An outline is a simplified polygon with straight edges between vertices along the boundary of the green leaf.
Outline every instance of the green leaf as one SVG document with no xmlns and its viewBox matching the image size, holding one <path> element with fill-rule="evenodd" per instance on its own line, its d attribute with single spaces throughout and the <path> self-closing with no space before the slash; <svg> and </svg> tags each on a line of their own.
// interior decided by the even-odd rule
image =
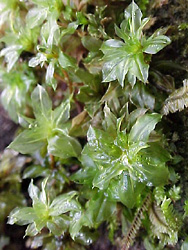
<svg viewBox="0 0 188 250">
<path fill-rule="evenodd" d="M 71 176 L 71 180 L 75 181 L 81 184 L 84 184 L 92 186 L 92 182 L 94 177 L 97 172 L 97 168 L 94 162 L 91 157 L 88 156 L 89 152 L 88 147 L 84 147 L 84 148 L 82 152 L 80 160 L 83 166 L 81 169 Z"/>
<path fill-rule="evenodd" d="M 48 94 L 44 88 L 40 85 L 37 85 L 37 86 L 32 93 L 31 97 L 33 110 L 36 118 L 40 123 L 44 123 L 49 121 L 51 118 L 52 108 L 52 104 L 51 100 L 48 95 Z"/>
<path fill-rule="evenodd" d="M 42 232 L 41 231 L 45 226 L 46 228 L 47 220 L 48 222 L 48 217 L 46 215 L 46 211 L 44 209 L 45 208 L 43 203 L 43 209 L 42 209 L 44 212 L 45 213 L 40 213 L 38 217 L 36 218 L 38 219 L 35 219 L 36 228 L 38 232 Z M 38 212 L 37 210 L 36 213 Z"/>
<path fill-rule="evenodd" d="M 70 22 L 67 27 L 68 28 L 63 29 L 61 33 L 61 35 L 62 37 L 66 35 L 69 35 L 73 34 L 76 30 L 78 26 L 77 22 Z"/>
<path fill-rule="evenodd" d="M 101 167 L 95 175 L 94 179 L 93 180 L 93 187 L 98 187 L 100 189 L 104 189 L 108 187 L 110 180 L 119 175 L 122 174 L 123 170 L 125 170 L 127 167 L 123 162 L 119 161 L 119 159 L 116 161 L 111 161 L 111 166 L 105 167 Z"/>
<path fill-rule="evenodd" d="M 68 98 L 68 99 L 62 102 L 61 105 L 56 108 L 53 112 L 53 120 L 57 127 L 61 127 L 62 124 L 68 121 L 68 120 L 70 116 L 70 102 L 71 98 Z"/>
<path fill-rule="evenodd" d="M 0 76 L 2 89 L 1 96 L 1 102 L 5 110 L 7 110 L 11 119 L 17 123 L 21 119 L 18 119 L 22 116 L 25 109 L 26 103 L 30 102 L 30 92 L 34 84 L 35 85 L 36 84 L 36 80 L 34 75 L 32 71 L 29 69 L 27 65 L 23 63 L 23 64 L 19 65 L 13 70 L 10 71 L 12 72 L 7 73 L 3 67 L 0 71 Z"/>
<path fill-rule="evenodd" d="M 66 231 L 69 225 L 69 220 L 65 220 L 63 217 L 57 216 L 58 217 L 53 217 L 52 220 L 47 222 L 47 226 L 48 228 L 53 234 L 54 235 L 60 236 L 61 235 Z"/>
<path fill-rule="evenodd" d="M 52 85 L 53 86 L 54 73 L 55 67 L 55 60 L 52 60 L 49 64 L 47 68 L 46 75 L 45 80 L 46 78 L 46 83 Z"/>
<path fill-rule="evenodd" d="M 60 134 L 62 135 L 57 135 L 48 139 L 48 152 L 53 155 L 64 159 L 71 157 L 76 157 L 79 155 L 80 155 L 82 149 L 80 143 L 74 138 L 64 134 Z"/>
<path fill-rule="evenodd" d="M 170 44 L 171 40 L 166 36 L 162 35 L 158 36 L 154 36 L 156 35 L 154 34 L 143 43 L 143 51 L 146 53 L 151 54 L 155 54 L 161 50 L 169 44 Z"/>
<path fill-rule="evenodd" d="M 145 186 L 143 183 L 136 181 L 129 176 L 126 172 L 123 172 L 119 177 L 111 182 L 107 191 L 108 193 L 108 197 L 113 200 L 116 200 L 122 202 L 125 206 L 129 208 L 133 208 L 135 205 L 137 201 L 137 199 L 141 193 Z"/>
<path fill-rule="evenodd" d="M 15 138 L 15 140 L 7 147 L 13 149 L 23 154 L 30 154 L 38 150 L 46 144 L 45 140 L 46 136 L 45 131 L 41 130 L 40 126 L 35 128 L 29 129 L 22 132 Z"/>
<path fill-rule="evenodd" d="M 176 188 L 175 184 L 169 191 L 169 197 L 174 201 L 180 200 L 181 198 L 180 194 L 181 190 L 180 186 L 177 186 Z"/>
<path fill-rule="evenodd" d="M 9 147 L 14 149 L 24 154 L 27 153 L 32 153 L 44 146 L 47 145 L 48 153 L 61 158 L 77 157 L 81 152 L 82 148 L 78 141 L 74 138 L 69 136 L 68 132 L 65 128 L 64 123 L 69 119 L 70 113 L 70 101 L 72 96 L 64 102 L 52 112 L 52 102 L 44 88 L 42 86 L 38 85 L 34 90 L 31 96 L 33 109 L 36 118 L 36 122 L 31 121 L 33 123 L 28 126 L 32 128 L 26 130 L 19 135 L 9 146 Z"/>
<path fill-rule="evenodd" d="M 77 18 L 77 22 L 79 25 L 83 24 L 84 25 L 88 24 L 88 21 L 84 14 L 81 12 L 77 12 L 76 14 Z"/>
<path fill-rule="evenodd" d="M 102 70 L 103 76 L 103 82 L 115 81 L 117 78 L 122 87 L 124 86 L 124 80 L 130 66 L 130 60 L 127 52 L 124 48 L 122 42 L 117 40 L 109 40 L 103 44 L 101 48 L 102 52 L 105 54 L 104 59 L 104 61 L 108 61 L 103 65 L 103 72 Z"/>
<path fill-rule="evenodd" d="M 30 197 L 33 201 L 34 202 L 38 200 L 39 200 L 40 191 L 38 187 L 33 184 L 33 180 L 31 180 L 31 181 L 28 188 L 29 195 Z"/>
<path fill-rule="evenodd" d="M 151 184 L 155 186 L 161 186 L 167 184 L 169 176 L 169 172 L 168 169 L 165 164 L 161 164 L 157 166 L 153 166 L 152 164 L 144 164 L 144 162 L 141 170 L 140 168 L 140 174 L 141 172 L 143 174 L 143 178 L 146 178 L 149 185 L 150 184 Z"/>
<path fill-rule="evenodd" d="M 133 104 L 135 104 L 138 108 L 142 107 L 143 108 L 148 108 L 152 110 L 154 109 L 155 105 L 155 98 L 150 92 L 146 85 L 140 84 L 142 83 L 136 83 L 132 90 L 130 90 L 130 98 Z"/>
<path fill-rule="evenodd" d="M 47 189 L 47 184 L 48 178 L 46 178 L 41 182 L 41 187 L 42 191 L 40 192 L 39 188 L 33 184 L 32 180 L 30 184 L 28 189 L 32 202 L 33 207 L 29 208 L 17 208 L 13 210 L 10 214 L 9 219 L 9 224 L 13 224 L 16 223 L 22 225 L 29 224 L 26 230 L 26 234 L 24 235 L 34 236 L 41 231 L 44 227 L 48 227 L 49 230 L 55 235 L 59 236 L 67 230 L 71 220 L 69 216 L 63 214 L 71 211 L 73 212 L 81 210 L 81 206 L 77 200 L 73 199 L 77 193 L 76 191 L 72 191 L 58 196 L 50 203 L 49 194 L 46 189 Z"/>
<path fill-rule="evenodd" d="M 94 37 L 90 36 L 85 36 L 83 37 L 82 38 L 82 43 L 85 48 L 90 51 L 94 52 L 98 52 L 102 44 L 102 41 Z"/>
<path fill-rule="evenodd" d="M 185 216 L 188 216 L 188 200 L 186 200 L 185 203 L 184 208 L 185 212 Z"/>
<path fill-rule="evenodd" d="M 72 222 L 71 220 L 69 231 L 71 236 L 74 241 L 76 236 L 77 237 L 78 236 L 81 231 L 82 233 L 82 227 L 87 226 L 91 226 L 90 222 L 89 222 L 87 217 L 86 217 L 84 212 L 81 209 L 79 212 L 77 211 L 73 213 L 72 218 Z"/>
<path fill-rule="evenodd" d="M 128 118 L 126 124 L 126 128 L 128 131 L 129 132 L 131 128 L 139 117 L 143 116 L 146 112 L 147 110 L 143 108 L 137 108 L 137 109 L 131 112 L 128 116 Z"/>
<path fill-rule="evenodd" d="M 37 217 L 34 210 L 32 209 L 34 208 L 27 207 L 25 208 L 16 208 L 13 210 L 12 211 L 9 216 L 8 223 L 12 225 L 16 223 L 20 225 L 24 225 L 30 223 L 37 218 Z"/>
<path fill-rule="evenodd" d="M 28 13 L 27 12 L 26 20 L 28 27 L 30 27 L 32 29 L 37 26 L 40 26 L 46 18 L 47 17 L 47 13 L 48 13 L 47 9 L 43 8 L 36 8 L 38 7 L 30 9 Z"/>
<path fill-rule="evenodd" d="M 72 200 L 73 198 L 77 193 L 78 192 L 72 191 L 71 192 L 61 195 L 55 198 L 52 202 L 50 206 L 50 215 L 53 216 L 57 216 L 63 213 L 66 213 L 70 211 L 80 210 L 80 206 L 78 202 L 74 200 Z"/>
<path fill-rule="evenodd" d="M 112 135 L 116 136 L 116 129 L 117 119 L 114 114 L 110 111 L 110 108 L 106 105 L 108 104 L 105 104 L 104 111 L 104 116 L 105 118 L 103 122 L 103 126 L 105 127 L 105 131 L 106 130 Z"/>
<path fill-rule="evenodd" d="M 40 194 L 40 198 L 41 202 L 43 202 L 46 206 L 48 202 L 47 192 L 46 191 L 46 187 L 48 179 L 48 177 L 47 177 L 42 181 L 41 186 L 41 188 L 42 190 Z"/>
<path fill-rule="evenodd" d="M 34 125 L 35 120 L 32 118 L 30 118 L 20 114 L 18 114 L 18 121 L 20 125 L 24 128 L 27 128 L 32 125 L 33 127 Z"/>
<path fill-rule="evenodd" d="M 76 61 L 75 59 L 67 55 L 61 51 L 60 51 L 58 60 L 60 65 L 63 69 L 68 69 L 69 67 L 74 69 L 75 70 L 77 68 Z"/>
<path fill-rule="evenodd" d="M 132 128 L 129 135 L 129 141 L 132 142 L 137 142 L 141 141 L 145 142 L 147 141 L 150 134 L 154 129 L 156 125 L 161 119 L 161 115 L 153 113 L 154 114 L 147 114 L 139 118 L 138 119 L 135 124 Z"/>
<path fill-rule="evenodd" d="M 132 75 L 136 76 L 139 80 L 145 83 L 146 83 L 146 82 L 148 78 L 149 65 L 145 63 L 143 54 L 141 53 L 137 53 L 133 58 L 131 61 L 132 65 L 131 64 L 132 68 L 131 66 L 130 71 L 132 74 Z"/>
<path fill-rule="evenodd" d="M 93 196 L 91 200 L 88 202 L 87 206 L 87 210 L 85 215 L 92 225 L 94 225 L 94 227 L 98 227 L 99 224 L 106 220 L 109 220 L 110 216 L 115 212 L 116 207 L 116 203 L 114 202 L 109 201 L 107 197 L 106 198 L 103 192 L 96 192 Z"/>
<path fill-rule="evenodd" d="M 25 236 L 28 236 L 33 237 L 38 234 L 38 230 L 36 228 L 36 224 L 34 223 L 32 223 L 28 225 L 26 231 L 25 232 Z"/>
<path fill-rule="evenodd" d="M 47 169 L 43 167 L 40 165 L 32 165 L 28 167 L 24 170 L 23 177 L 23 179 L 30 178 L 35 178 L 40 176 L 41 177 L 45 177 L 49 175 L 50 173 L 50 169 Z"/>
<path fill-rule="evenodd" d="M 23 50 L 22 45 L 12 45 L 8 47 L 1 50 L 0 55 L 0 57 L 3 56 L 5 57 L 5 60 L 7 64 L 7 71 L 10 72 L 10 71 L 19 58 L 20 55 L 22 51 Z"/>
<path fill-rule="evenodd" d="M 88 152 L 88 155 L 93 159 L 99 169 L 96 172 L 90 168 L 90 169 L 85 170 L 84 174 L 89 175 L 93 172 L 95 172 L 95 176 L 93 176 L 93 186 L 97 187 L 101 189 L 107 188 L 111 179 L 118 175 L 122 173 L 122 169 L 123 171 L 127 166 L 119 159 L 121 156 L 121 150 L 115 145 L 114 144 L 114 139 L 113 137 L 109 137 L 108 133 L 106 133 L 103 131 L 98 130 L 91 127 L 90 128 L 87 135 L 88 139 L 88 145 L 85 147 L 84 152 Z M 92 172 L 90 173 L 88 171 Z"/>
<path fill-rule="evenodd" d="M 30 68 L 31 67 L 35 67 L 39 65 L 39 63 L 42 67 L 45 61 L 46 62 L 47 61 L 47 57 L 42 53 L 39 53 L 35 56 L 37 57 L 34 57 L 30 60 L 28 64 Z"/>
<path fill-rule="evenodd" d="M 142 13 L 140 9 L 137 5 L 137 4 L 133 3 L 135 2 L 133 0 L 132 2 L 127 8 L 124 12 L 125 19 L 127 20 L 131 20 L 130 23 L 131 21 L 130 29 L 131 33 L 135 34 L 136 32 L 139 28 L 141 24 Z"/>
<path fill-rule="evenodd" d="M 47 52 L 50 48 L 52 52 L 53 46 L 54 45 L 58 46 L 58 45 L 60 38 L 60 32 L 59 27 L 56 20 L 57 19 L 57 15 L 54 11 L 48 18 L 47 22 L 44 23 L 41 29 L 41 34 L 44 45 L 47 47 Z"/>
</svg>

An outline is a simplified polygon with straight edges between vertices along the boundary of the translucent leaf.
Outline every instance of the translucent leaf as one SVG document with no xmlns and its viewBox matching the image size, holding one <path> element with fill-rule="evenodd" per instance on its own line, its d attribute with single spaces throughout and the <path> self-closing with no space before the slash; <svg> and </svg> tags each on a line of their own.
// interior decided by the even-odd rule
<svg viewBox="0 0 188 250">
<path fill-rule="evenodd" d="M 41 213 L 42 214 L 38 214 L 40 215 L 35 219 L 35 223 L 37 231 L 39 232 L 45 227 L 46 227 L 48 219 L 48 218 L 45 214 Z M 46 212 L 44 209 L 43 207 L 43 211 Z"/>
<path fill-rule="evenodd" d="M 165 47 L 169 44 L 170 44 L 171 40 L 166 36 L 162 35 L 164 36 L 152 36 L 145 41 L 143 45 L 144 48 L 143 49 L 144 52 L 150 54 L 155 54 Z"/>
<path fill-rule="evenodd" d="M 65 220 L 65 219 L 59 216 L 55 217 L 53 217 L 52 220 L 47 222 L 47 226 L 48 228 L 53 234 L 54 235 L 60 236 L 61 235 L 66 231 L 69 225 L 69 220 Z"/>
<path fill-rule="evenodd" d="M 71 180 L 82 184 L 86 184 L 92 186 L 92 181 L 94 177 L 97 172 L 97 168 L 94 162 L 91 157 L 88 156 L 89 152 L 88 151 L 88 147 L 84 147 L 84 148 L 81 155 L 81 159 L 80 159 L 82 163 L 83 167 L 81 169 L 71 176 Z"/>
<path fill-rule="evenodd" d="M 34 223 L 32 223 L 28 225 L 25 232 L 25 236 L 29 236 L 32 237 L 38 234 L 38 230 L 36 228 L 36 224 Z"/>
<path fill-rule="evenodd" d="M 25 208 L 16 208 L 13 210 L 12 211 L 9 216 L 8 223 L 9 224 L 14 225 L 12 224 L 18 223 L 16 224 L 24 225 L 30 223 L 34 220 L 35 220 L 37 216 L 36 215 L 34 210 L 32 209 L 34 208 L 27 207 Z"/>
<path fill-rule="evenodd" d="M 60 51 L 58 60 L 60 65 L 63 69 L 68 69 L 70 67 L 74 69 L 75 69 L 77 68 L 76 61 L 75 59 L 65 54 L 61 51 Z"/>
<path fill-rule="evenodd" d="M 102 222 L 109 219 L 111 215 L 115 212 L 116 207 L 116 203 L 114 202 L 109 201 L 107 197 L 105 197 L 103 192 L 96 192 L 93 196 L 91 200 L 88 202 L 87 207 L 88 208 L 87 211 L 85 215 L 90 222 L 90 223 L 96 227 Z"/>
<path fill-rule="evenodd" d="M 55 15 L 51 15 L 49 19 L 48 18 L 49 34 L 47 41 L 47 45 L 51 48 L 54 43 L 57 44 L 58 44 L 59 39 L 60 37 L 59 26 L 57 25 L 56 16 L 57 15 L 53 16 Z"/>
<path fill-rule="evenodd" d="M 108 192 L 108 197 L 114 200 L 117 200 L 123 203 L 126 207 L 131 208 L 133 208 L 135 205 L 138 197 L 142 191 L 145 187 L 145 186 L 143 183 L 135 181 L 136 180 L 129 178 L 131 177 L 124 172 L 116 179 L 118 180 L 113 180 L 110 185 L 107 192 Z"/>
<path fill-rule="evenodd" d="M 39 53 L 35 56 L 37 57 L 34 57 L 30 60 L 28 64 L 30 68 L 31 67 L 35 67 L 39 65 L 39 63 L 42 67 L 45 61 L 46 63 L 47 59 L 46 57 L 43 53 Z"/>
<path fill-rule="evenodd" d="M 129 132 L 131 128 L 134 124 L 138 118 L 142 116 L 146 113 L 147 109 L 141 108 L 137 108 L 137 109 L 131 112 L 128 116 L 126 128 Z"/>
<path fill-rule="evenodd" d="M 55 123 L 57 127 L 61 127 L 63 123 L 67 122 L 70 116 L 70 99 L 72 98 L 68 98 L 68 99 L 62 102 L 61 105 L 58 106 L 53 112 L 53 117 L 54 123 Z"/>
<path fill-rule="evenodd" d="M 148 181 L 146 182 L 150 185 L 159 186 L 165 185 L 168 181 L 169 176 L 169 172 L 168 169 L 164 163 L 162 165 L 162 163 L 156 166 L 156 165 L 149 164 L 145 163 L 144 165 L 144 162 L 142 166 L 139 170 L 139 166 L 138 165 L 134 168 L 137 168 L 141 175 L 140 180 L 141 181 Z"/>
<path fill-rule="evenodd" d="M 73 198 L 77 193 L 74 191 L 73 191 L 66 194 L 61 195 L 55 198 L 51 204 L 50 207 L 50 215 L 53 216 L 57 216 L 61 214 L 69 212 L 69 211 L 80 210 L 81 208 L 78 202 L 74 200 L 72 200 Z"/>
<path fill-rule="evenodd" d="M 29 195 L 32 200 L 38 200 L 39 199 L 40 191 L 38 187 L 33 184 L 33 180 L 31 180 L 31 181 L 28 188 Z"/>
<path fill-rule="evenodd" d="M 40 199 L 43 203 L 47 205 L 48 202 L 47 198 L 48 200 L 47 194 L 45 189 L 47 184 L 48 178 L 49 177 L 45 178 L 42 182 L 41 186 L 42 190 L 40 194 Z"/>
<path fill-rule="evenodd" d="M 106 103 L 104 109 L 104 114 L 105 118 L 103 122 L 103 126 L 105 127 L 105 130 L 109 131 L 113 136 L 113 134 L 116 135 L 116 127 L 117 119 L 114 114 L 110 111 L 110 109 L 107 105 Z"/>
<path fill-rule="evenodd" d="M 134 126 L 132 128 L 130 132 L 129 139 L 130 142 L 137 142 L 142 141 L 146 142 L 147 141 L 150 134 L 154 129 L 156 125 L 161 119 L 161 115 L 153 113 L 154 114 L 147 114 L 139 118 L 138 119 Z"/>
<path fill-rule="evenodd" d="M 23 177 L 23 179 L 30 178 L 35 178 L 40 176 L 45 177 L 49 175 L 50 173 L 50 169 L 47 169 L 39 165 L 32 165 L 28 167 L 24 170 Z"/>
<path fill-rule="evenodd" d="M 69 231 L 72 238 L 72 239 L 76 239 L 75 238 L 81 230 L 82 227 L 87 225 L 88 223 L 87 219 L 83 212 L 83 211 L 80 210 L 78 213 L 78 211 L 74 213 L 73 217 L 72 218 L 72 222 L 71 220 Z"/>
<path fill-rule="evenodd" d="M 47 84 L 51 84 L 52 85 L 53 84 L 54 74 L 55 61 L 51 61 L 48 66 L 47 69 L 46 74 L 46 78 L 45 76 L 46 82 Z"/>
<path fill-rule="evenodd" d="M 18 114 L 18 121 L 21 126 L 25 128 L 28 128 L 30 124 L 31 125 L 34 125 L 35 120 L 31 118 L 25 116 L 21 114 Z"/>
<path fill-rule="evenodd" d="M 7 71 L 9 72 L 11 70 L 18 59 L 20 55 L 22 50 L 23 50 L 22 45 L 12 45 L 8 47 L 1 50 L 0 54 L 0 58 L 1 56 L 5 56 L 5 59 L 7 63 Z"/>
<path fill-rule="evenodd" d="M 171 159 L 169 155 L 163 147 L 156 145 L 156 142 L 147 145 L 150 133 L 154 130 L 156 124 L 162 117 L 158 114 L 149 114 L 145 115 L 145 110 L 141 110 L 137 115 L 136 112 L 132 122 L 136 121 L 134 125 L 130 124 L 131 128 L 130 134 L 126 134 L 126 130 L 120 131 L 122 118 L 118 119 L 117 126 L 119 130 L 116 135 L 108 132 L 96 129 L 90 127 L 87 135 L 88 143 L 84 148 L 81 159 L 83 168 L 73 175 L 73 179 L 81 183 L 91 185 L 91 184 L 99 189 L 103 190 L 112 187 L 112 183 L 117 181 L 124 172 L 128 177 L 134 190 L 132 183 L 136 181 L 150 185 L 154 185 L 159 186 L 167 183 L 169 175 L 168 169 L 166 166 L 166 162 Z M 116 187 L 112 192 L 120 198 Z M 159 152 L 163 150 L 163 154 Z M 121 191 L 125 193 L 125 189 Z"/>
<path fill-rule="evenodd" d="M 45 141 L 46 136 L 45 131 L 41 130 L 41 128 L 37 127 L 27 130 L 26 130 L 20 133 L 8 147 L 9 148 L 13 149 L 23 154 L 30 154 L 38 150 L 45 145 L 46 142 Z"/>
<path fill-rule="evenodd" d="M 125 170 L 127 167 L 127 165 L 122 162 L 118 160 L 116 161 L 112 161 L 111 163 L 112 165 L 108 167 L 102 167 L 101 165 L 101 168 L 96 174 L 93 180 L 93 187 L 98 187 L 100 189 L 104 189 L 108 187 L 110 180 L 119 175 L 122 174 L 123 170 Z"/>
<path fill-rule="evenodd" d="M 142 107 L 143 108 L 150 108 L 148 109 L 153 110 L 155 106 L 155 98 L 150 92 L 146 85 L 140 84 L 142 83 L 136 83 L 132 90 L 130 90 L 130 98 L 133 104 L 135 104 L 138 108 Z"/>
<path fill-rule="evenodd" d="M 69 34 L 73 34 L 77 28 L 78 26 L 77 22 L 72 22 L 68 24 L 67 28 L 62 30 L 61 34 L 61 38 L 62 37 Z"/>
<path fill-rule="evenodd" d="M 125 43 L 128 43 L 129 37 L 127 33 L 126 35 L 124 28 L 122 28 L 122 23 L 121 25 L 121 30 L 116 24 L 115 27 L 115 31 L 118 37 L 119 37 L 124 40 Z"/>
<path fill-rule="evenodd" d="M 26 21 L 28 26 L 32 29 L 37 26 L 40 26 L 46 18 L 48 13 L 48 9 L 44 8 L 36 8 L 38 7 L 30 9 L 26 17 Z"/>
<path fill-rule="evenodd" d="M 124 14 L 124 15 L 127 20 L 130 19 L 131 21 L 131 28 L 130 28 L 132 33 L 135 33 L 137 31 L 141 24 L 142 13 L 138 6 L 134 2 L 133 0 L 132 3 L 125 9 Z"/>
<path fill-rule="evenodd" d="M 130 72 L 134 75 L 141 81 L 145 83 L 147 81 L 148 77 L 149 65 L 145 63 L 143 54 L 141 53 L 137 53 L 139 54 L 135 55 L 133 60 L 131 60 L 132 64 L 132 67 L 130 68 Z"/>
<path fill-rule="evenodd" d="M 98 52 L 100 48 L 102 43 L 101 40 L 98 39 L 94 37 L 90 36 L 83 36 L 82 39 L 82 43 L 85 48 L 90 51 L 97 52 Z"/>
<path fill-rule="evenodd" d="M 48 152 L 53 155 L 64 159 L 71 157 L 76 157 L 80 154 L 82 149 L 81 146 L 78 141 L 74 138 L 67 135 L 60 134 L 62 135 L 57 135 L 48 139 Z"/>
<path fill-rule="evenodd" d="M 48 95 L 48 94 L 44 88 L 40 85 L 37 85 L 37 86 L 32 93 L 31 97 L 33 110 L 36 118 L 39 122 L 43 124 L 44 123 L 48 122 L 51 118 L 52 108 L 52 102 Z"/>
<path fill-rule="evenodd" d="M 119 48 L 123 47 L 124 43 L 121 41 L 115 39 L 111 39 L 106 41 L 102 44 L 101 50 L 104 51 L 109 51 L 107 50 L 111 51 L 111 48 Z"/>
</svg>

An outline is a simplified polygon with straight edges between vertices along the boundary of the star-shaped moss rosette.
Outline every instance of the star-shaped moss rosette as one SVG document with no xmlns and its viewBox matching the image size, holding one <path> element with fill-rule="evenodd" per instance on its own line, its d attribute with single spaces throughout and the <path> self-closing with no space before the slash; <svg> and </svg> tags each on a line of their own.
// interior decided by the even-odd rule
<svg viewBox="0 0 188 250">
<path fill-rule="evenodd" d="M 129 83 L 133 86 L 136 82 L 136 78 L 142 82 L 146 83 L 148 78 L 149 64 L 148 64 L 151 58 L 150 54 L 155 54 L 158 52 L 170 43 L 170 39 L 166 36 L 160 34 L 160 30 L 157 30 L 153 35 L 148 38 L 144 35 L 142 31 L 145 26 L 148 22 L 149 18 L 142 19 L 142 13 L 138 6 L 133 1 L 124 12 L 125 20 L 121 23 L 120 28 L 115 25 L 115 31 L 117 36 L 123 40 L 111 39 L 103 43 L 101 49 L 104 54 L 103 60 L 105 62 L 102 69 L 103 75 L 103 82 L 108 82 L 113 81 L 117 79 L 122 87 L 124 86 L 124 81 L 126 76 Z"/>
<path fill-rule="evenodd" d="M 46 186 L 48 178 L 45 178 L 41 185 L 42 189 L 41 193 L 38 187 L 34 185 L 32 180 L 28 189 L 30 197 L 32 200 L 32 207 L 16 208 L 10 213 L 8 223 L 12 225 L 13 224 L 25 225 L 29 224 L 25 232 L 25 236 L 34 236 L 41 232 L 41 231 L 46 226 L 53 235 L 59 236 L 66 232 L 72 219 L 66 214 L 72 211 L 80 211 L 81 207 L 78 201 L 74 198 L 77 194 L 77 192 L 73 191 L 59 195 L 54 200 L 50 201 L 49 196 L 46 190 Z"/>
<path fill-rule="evenodd" d="M 52 110 L 52 102 L 47 93 L 45 89 L 39 84 L 34 90 L 31 95 L 31 100 L 35 119 L 30 118 L 22 116 L 20 118 L 20 122 L 22 126 L 26 128 L 23 132 L 21 132 L 9 146 L 11 148 L 23 154 L 30 154 L 42 149 L 42 148 L 46 148 L 48 153 L 55 156 L 65 159 L 71 157 L 77 157 L 81 152 L 81 146 L 79 142 L 74 137 L 69 136 L 68 129 L 66 124 L 69 119 L 70 115 L 70 101 L 71 97 L 65 101 L 62 102 L 61 105 L 54 110 Z"/>
<path fill-rule="evenodd" d="M 162 144 L 158 142 L 150 142 L 149 137 L 156 125 L 161 119 L 161 115 L 156 113 L 140 115 L 140 111 L 138 108 L 137 112 L 131 112 L 127 128 L 131 126 L 130 132 L 127 129 L 120 131 L 121 119 L 117 119 L 117 125 L 114 125 L 112 113 L 107 116 L 108 124 L 106 130 L 101 130 L 91 127 L 88 131 L 87 136 L 88 142 L 82 152 L 81 160 L 83 167 L 72 178 L 80 183 L 87 184 L 94 188 L 105 191 L 106 195 L 112 200 L 120 201 L 128 207 L 133 207 L 137 197 L 146 186 L 161 186 L 168 182 L 169 171 L 165 163 L 172 158 L 164 148 Z M 139 117 L 135 120 L 135 116 L 139 114 Z"/>
</svg>

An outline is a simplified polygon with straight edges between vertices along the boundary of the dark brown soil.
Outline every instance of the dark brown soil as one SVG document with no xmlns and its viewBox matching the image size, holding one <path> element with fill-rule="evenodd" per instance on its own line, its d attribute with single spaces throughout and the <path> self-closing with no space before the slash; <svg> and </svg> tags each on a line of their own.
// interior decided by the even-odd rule
<svg viewBox="0 0 188 250">
<path fill-rule="evenodd" d="M 1 105 L 0 103 L 0 151 L 2 151 L 9 145 L 13 138 L 15 132 L 17 128 L 17 125 L 13 122 L 12 122 L 8 116 L 8 115 Z"/>
</svg>

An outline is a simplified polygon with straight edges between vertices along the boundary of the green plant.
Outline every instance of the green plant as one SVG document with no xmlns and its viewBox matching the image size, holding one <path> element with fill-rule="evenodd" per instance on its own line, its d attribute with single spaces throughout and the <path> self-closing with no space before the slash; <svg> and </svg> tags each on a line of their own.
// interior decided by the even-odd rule
<svg viewBox="0 0 188 250">
<path fill-rule="evenodd" d="M 181 231 L 188 214 L 186 190 L 186 157 L 179 148 L 177 131 L 169 126 L 172 122 L 167 115 L 187 108 L 187 80 L 182 88 L 174 90 L 175 80 L 179 83 L 181 79 L 169 75 L 162 70 L 176 69 L 185 71 L 184 67 L 166 60 L 167 54 L 163 48 L 170 47 L 171 39 L 165 35 L 168 29 L 157 29 L 154 33 L 150 17 L 142 19 L 142 12 L 135 2 L 118 1 L 119 6 L 114 5 L 114 1 L 93 1 L 32 0 L 26 1 L 16 0 L 0 1 L 1 11 L 0 23 L 1 27 L 0 38 L 1 45 L 0 59 L 2 63 L 0 71 L 1 102 L 11 119 L 19 125 L 15 138 L 0 157 L 0 188 L 1 226 L 0 248 L 6 246 L 12 249 L 11 236 L 6 236 L 5 223 L 8 215 L 8 224 L 28 225 L 25 231 L 26 245 L 32 249 L 39 248 L 46 249 L 88 249 L 99 237 L 99 230 L 104 227 L 109 234 L 110 242 L 127 250 L 137 239 L 148 249 L 166 249 L 170 246 L 178 247 L 183 240 L 182 250 L 187 245 L 186 230 Z M 149 1 L 138 1 L 145 15 L 149 9 Z M 186 117 L 182 117 L 180 124 L 184 123 L 186 129 Z M 182 214 L 182 203 L 186 211 Z M 183 80 L 188 78 L 185 72 Z M 29 198 L 26 192 L 28 187 Z"/>
<path fill-rule="evenodd" d="M 42 191 L 40 192 L 38 188 L 31 182 L 28 189 L 30 197 L 32 200 L 32 208 L 26 208 L 14 209 L 10 214 L 8 224 L 12 224 L 16 223 L 22 225 L 29 224 L 26 230 L 26 234 L 24 235 L 34 236 L 41 232 L 43 227 L 47 227 L 51 233 L 58 236 L 62 235 L 67 229 L 71 221 L 69 217 L 65 213 L 73 211 L 79 211 L 81 207 L 79 203 L 72 198 L 77 194 L 73 191 L 57 196 L 54 200 L 50 201 L 50 194 L 47 194 L 46 189 L 45 191 L 47 178 L 41 183 Z"/>
<path fill-rule="evenodd" d="M 115 30 L 117 36 L 123 40 L 123 42 L 116 39 L 112 39 L 108 40 L 102 45 L 101 49 L 104 54 L 104 61 L 106 62 L 103 67 L 103 81 L 106 82 L 113 81 L 117 79 L 123 88 L 126 74 L 128 81 L 133 87 L 136 82 L 136 78 L 141 81 L 145 83 L 147 82 L 148 78 L 150 56 L 145 55 L 144 53 L 149 54 L 155 54 L 166 46 L 170 43 L 170 39 L 164 35 L 160 35 L 160 30 L 156 31 L 152 36 L 147 39 L 143 34 L 142 30 L 149 20 L 149 18 L 142 19 L 142 12 L 134 2 L 124 11 L 124 15 L 125 19 L 121 24 L 119 29 L 116 25 Z"/>
</svg>

